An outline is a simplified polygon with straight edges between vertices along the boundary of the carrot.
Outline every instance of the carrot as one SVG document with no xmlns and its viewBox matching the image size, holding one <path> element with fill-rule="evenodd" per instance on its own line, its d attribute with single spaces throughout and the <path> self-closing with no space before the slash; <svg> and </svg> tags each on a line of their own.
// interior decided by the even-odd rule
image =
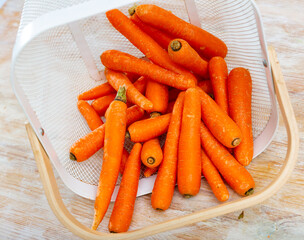
<svg viewBox="0 0 304 240">
<path fill-rule="evenodd" d="M 158 138 L 154 138 L 145 142 L 142 149 L 141 156 L 142 163 L 147 167 L 152 168 L 159 166 L 159 165 L 163 159 L 163 154 L 162 150 L 160 146 L 160 143 Z"/>
<path fill-rule="evenodd" d="M 139 77 L 133 84 L 136 89 L 142 94 L 144 94 L 146 89 L 147 81 L 148 80 L 144 77 Z"/>
<path fill-rule="evenodd" d="M 209 96 L 201 89 L 197 88 L 200 92 L 201 104 L 201 113 L 202 119 L 208 128 L 216 138 L 218 140 L 226 147 L 233 148 L 240 144 L 242 138 L 242 134 L 240 129 L 232 119 L 217 105 L 213 99 Z"/>
<path fill-rule="evenodd" d="M 112 88 L 109 83 L 106 83 L 99 85 L 83 93 L 82 93 L 78 96 L 78 100 L 91 100 L 99 98 L 116 92 L 115 89 Z"/>
<path fill-rule="evenodd" d="M 199 87 L 204 91 L 210 96 L 212 94 L 213 96 L 213 93 L 212 84 L 210 80 L 202 80 L 204 81 L 199 81 L 197 85 Z"/>
<path fill-rule="evenodd" d="M 120 87 L 118 90 L 117 95 L 114 101 L 109 105 L 110 110 L 107 115 L 107 120 L 105 124 L 105 132 L 104 151 L 102 167 L 99 180 L 95 202 L 94 209 L 94 218 L 92 226 L 93 231 L 94 229 L 95 231 L 102 220 L 108 208 L 115 185 L 118 177 L 123 150 L 124 142 L 125 138 L 126 124 L 126 116 L 127 112 L 126 99 L 126 91 L 125 87 Z"/>
<path fill-rule="evenodd" d="M 132 21 L 134 23 L 144 32 L 154 39 L 162 48 L 167 49 L 170 42 L 172 38 L 167 34 L 142 22 L 136 14 L 135 12 L 135 8 L 134 7 L 129 9 L 130 18 Z"/>
<path fill-rule="evenodd" d="M 175 106 L 175 101 L 172 101 L 168 103 L 168 105 L 166 113 L 171 113 L 173 110 L 174 104 Z"/>
<path fill-rule="evenodd" d="M 174 106 L 170 123 L 168 130 L 163 153 L 164 155 L 163 160 L 159 168 L 152 192 L 151 199 L 152 207 L 157 210 L 164 210 L 168 209 L 171 203 L 173 195 L 176 182 L 177 165 L 178 151 L 178 146 L 180 135 L 180 129 L 181 125 L 182 115 L 184 100 L 184 92 L 181 92 L 178 97 Z"/>
<path fill-rule="evenodd" d="M 225 57 L 227 53 L 227 47 L 223 41 L 206 31 L 202 29 L 184 21 L 176 16 L 171 12 L 154 5 L 147 4 L 143 4 L 136 7 L 136 14 L 143 22 L 161 30 L 171 35 L 185 40 L 202 55 L 209 59 L 214 56 L 218 56 Z"/>
<path fill-rule="evenodd" d="M 129 155 L 128 151 L 124 148 L 123 150 L 121 162 L 120 167 L 120 174 L 123 175 L 123 174 L 127 160 L 129 156 Z"/>
<path fill-rule="evenodd" d="M 112 9 L 114 10 L 107 11 L 106 15 L 108 19 L 112 25 L 117 30 L 123 35 L 136 47 L 150 60 L 154 63 L 164 68 L 172 71 L 176 73 L 184 75 L 190 78 L 194 81 L 197 81 L 193 74 L 188 71 L 175 63 L 171 60 L 167 52 L 150 36 L 144 32 L 126 16 L 122 12 L 117 9 Z"/>
<path fill-rule="evenodd" d="M 77 104 L 79 110 L 85 119 L 88 125 L 92 131 L 97 128 L 103 124 L 103 122 L 91 105 L 85 101 L 81 100 L 79 100 Z"/>
<path fill-rule="evenodd" d="M 229 193 L 220 175 L 215 167 L 209 158 L 206 154 L 204 150 L 202 150 L 201 155 L 201 171 L 203 175 L 204 175 L 214 194 L 218 200 L 222 202 L 226 201 L 229 197 Z"/>
<path fill-rule="evenodd" d="M 213 57 L 209 62 L 209 73 L 212 85 L 215 101 L 219 106 L 227 115 L 228 113 L 228 99 L 227 84 L 228 72 L 227 65 L 225 61 L 222 57 Z"/>
<path fill-rule="evenodd" d="M 91 103 L 91 104 L 94 109 L 99 115 L 100 116 L 104 116 L 104 115 L 112 101 L 115 99 L 116 94 L 111 94 L 109 95 L 108 95 L 98 98 Z"/>
<path fill-rule="evenodd" d="M 144 142 L 157 137 L 163 134 L 167 131 L 169 124 L 171 116 L 171 113 L 169 113 L 164 115 L 153 118 L 146 119 L 139 121 L 136 122 L 132 124 L 128 127 L 127 137 L 128 137 L 134 142 Z"/>
<path fill-rule="evenodd" d="M 141 167 L 140 154 L 142 147 L 140 143 L 136 143 L 133 148 L 127 161 L 122 179 L 119 190 L 113 209 L 110 219 L 108 227 L 110 232 L 118 233 L 127 231 L 129 227 L 131 222 L 134 209 L 134 206 L 136 198 Z"/>
<path fill-rule="evenodd" d="M 136 82 L 139 78 L 140 76 L 136 74 L 132 73 L 124 73 L 132 83 Z"/>
<path fill-rule="evenodd" d="M 205 78 L 208 77 L 208 62 L 201 58 L 199 54 L 188 44 L 188 42 L 182 39 L 175 39 L 170 42 L 170 43 L 168 47 L 168 53 L 172 61 L 182 66 L 196 74 Z"/>
<path fill-rule="evenodd" d="M 146 167 L 144 171 L 144 177 L 147 178 L 151 176 L 158 171 L 158 167 L 152 168 Z"/>
<path fill-rule="evenodd" d="M 111 86 L 116 90 L 121 86 L 125 86 L 127 91 L 127 100 L 139 106 L 145 110 L 150 110 L 154 107 L 153 106 L 152 102 L 150 101 L 139 92 L 125 75 L 119 72 L 114 71 L 106 68 L 105 73 L 106 77 Z"/>
<path fill-rule="evenodd" d="M 149 111 L 152 113 L 155 112 L 163 114 L 166 112 L 168 105 L 168 88 L 167 86 L 152 80 L 148 79 L 147 83 L 146 92 L 146 96 L 153 104 L 153 109 Z"/>
<path fill-rule="evenodd" d="M 253 157 L 253 138 L 252 131 L 251 108 L 252 80 L 249 71 L 243 68 L 234 68 L 230 73 L 228 79 L 228 83 L 229 109 L 231 118 L 233 119 L 240 128 L 243 135 L 243 139 L 239 146 L 234 149 L 234 156 L 242 165 L 247 166 L 251 161 Z"/>
<path fill-rule="evenodd" d="M 79 139 L 74 143 L 70 149 L 70 159 L 79 162 L 86 160 L 94 154 L 100 149 L 104 146 L 105 129 L 105 125 L 103 123 L 103 125 L 99 127 L 85 136 Z M 139 107 L 135 105 L 127 109 L 127 118 L 126 122 L 127 126 L 143 118 L 145 113 L 144 110 Z"/>
<path fill-rule="evenodd" d="M 171 71 L 165 69 L 157 65 L 135 57 L 125 53 L 115 50 L 107 50 L 100 56 L 102 64 L 112 70 L 120 71 L 136 73 L 140 75 L 148 77 L 155 81 L 183 90 L 184 90 L 190 87 L 194 87 L 196 83 L 195 80 L 186 76 L 181 74 L 177 74 Z"/>
<path fill-rule="evenodd" d="M 204 149 L 212 162 L 218 170 L 225 180 L 231 187 L 234 191 L 243 196 L 247 196 L 253 194 L 255 184 L 253 179 L 249 172 L 233 157 L 223 145 L 218 142 L 212 134 L 202 122 L 201 125 L 201 142 Z"/>
</svg>

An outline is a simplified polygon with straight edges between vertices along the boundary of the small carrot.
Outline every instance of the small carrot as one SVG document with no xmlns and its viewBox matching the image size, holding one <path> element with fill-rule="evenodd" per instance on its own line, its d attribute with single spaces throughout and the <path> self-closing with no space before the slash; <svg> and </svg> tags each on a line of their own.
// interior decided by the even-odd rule
<svg viewBox="0 0 304 240">
<path fill-rule="evenodd" d="M 121 86 L 125 86 L 127 91 L 127 100 L 139 106 L 145 110 L 150 110 L 154 107 L 153 106 L 152 102 L 150 101 L 139 92 L 125 75 L 119 72 L 114 71 L 106 68 L 105 73 L 106 77 L 111 86 L 116 90 Z"/>
<path fill-rule="evenodd" d="M 144 177 L 147 178 L 151 176 L 158 171 L 158 167 L 152 168 L 146 167 L 144 171 Z"/>
<path fill-rule="evenodd" d="M 123 174 L 127 160 L 129 156 L 129 155 L 128 151 L 124 148 L 123 150 L 121 162 L 120 167 L 120 174 L 123 175 Z"/>
<path fill-rule="evenodd" d="M 252 177 L 245 167 L 240 164 L 228 151 L 223 145 L 218 142 L 212 134 L 202 122 L 201 124 L 201 142 L 204 149 L 212 162 L 218 170 L 225 180 L 231 187 L 233 189 L 239 194 L 243 196 L 247 196 L 252 194 L 254 190 L 255 183 Z"/>
<path fill-rule="evenodd" d="M 113 208 L 108 227 L 110 232 L 117 233 L 122 232 L 126 232 L 129 227 L 131 222 L 134 209 L 134 206 L 136 198 L 141 167 L 140 154 L 142 147 L 140 143 L 136 143 L 133 147 L 129 157 L 127 161 L 117 197 Z"/>
<path fill-rule="evenodd" d="M 252 131 L 251 108 L 252 80 L 249 71 L 243 68 L 234 68 L 230 73 L 228 79 L 228 86 L 229 106 L 230 116 L 236 123 L 240 128 L 243 135 L 243 139 L 239 146 L 234 149 L 234 156 L 242 165 L 247 166 L 251 161 L 253 157 L 253 138 Z"/>
<path fill-rule="evenodd" d="M 166 113 L 171 113 L 173 110 L 174 104 L 175 106 L 175 101 L 172 101 L 168 103 L 168 107 L 167 108 Z"/>
<path fill-rule="evenodd" d="M 136 14 L 143 22 L 161 30 L 173 36 L 183 39 L 188 42 L 191 46 L 208 59 L 214 56 L 218 56 L 225 57 L 227 53 L 227 47 L 223 41 L 206 31 L 198 27 L 184 21 L 176 16 L 171 12 L 161 8 L 155 5 L 148 4 L 144 4 L 136 7 Z"/>
<path fill-rule="evenodd" d="M 169 98 L 168 100 L 169 102 L 174 101 L 176 100 L 178 96 L 181 91 L 179 89 L 173 88 L 169 90 Z"/>
<path fill-rule="evenodd" d="M 159 166 L 159 165 L 163 159 L 163 153 L 161 148 L 160 143 L 158 138 L 154 138 L 145 142 L 142 149 L 141 156 L 142 163 L 147 167 L 152 168 Z"/>
<path fill-rule="evenodd" d="M 229 193 L 220 175 L 215 167 L 209 158 L 206 154 L 204 150 L 202 150 L 201 155 L 201 170 L 212 190 L 217 199 L 222 202 L 226 201 L 229 197 Z"/>
<path fill-rule="evenodd" d="M 135 122 L 128 127 L 128 130 L 127 135 L 131 140 L 133 142 L 144 142 L 157 137 L 163 134 L 167 131 L 169 124 L 171 116 L 171 113 L 169 113 L 164 115 L 153 118 L 146 119 L 139 121 Z"/>
<path fill-rule="evenodd" d="M 197 85 L 199 87 L 204 91 L 210 96 L 211 93 L 213 96 L 213 91 L 211 81 L 209 80 L 202 80 L 204 81 L 199 81 Z"/>
<path fill-rule="evenodd" d="M 79 162 L 86 160 L 94 154 L 100 149 L 104 146 L 105 129 L 105 125 L 103 123 L 103 125 L 99 127 L 85 136 L 79 139 L 74 143 L 70 149 L 70 159 Z M 143 109 L 142 109 L 136 105 L 127 109 L 127 118 L 126 122 L 127 126 L 143 118 L 145 113 Z"/>
<path fill-rule="evenodd" d="M 116 94 L 111 94 L 109 95 L 108 95 L 98 98 L 91 103 L 91 104 L 94 109 L 99 115 L 100 116 L 104 116 L 105 113 L 111 103 L 115 98 Z"/>
<path fill-rule="evenodd" d="M 97 128 L 103 124 L 103 122 L 91 105 L 85 101 L 81 100 L 79 100 L 77 104 L 79 110 L 85 119 L 88 125 L 92 131 Z"/>
<path fill-rule="evenodd" d="M 78 96 L 78 100 L 91 100 L 99 98 L 116 92 L 115 89 L 112 88 L 109 83 L 106 82 L 91 89 L 83 93 L 82 93 Z"/>
<path fill-rule="evenodd" d="M 178 155 L 178 168 L 177 179 L 179 192 L 185 197 L 188 198 L 196 195 L 199 191 L 201 183 L 201 157 L 200 134 L 200 127 L 201 111 L 200 96 L 197 88 L 189 88 L 185 93 L 182 121 L 179 144 Z"/>
<path fill-rule="evenodd" d="M 197 88 L 199 90 L 201 99 L 201 113 L 202 119 L 208 128 L 216 138 L 218 140 L 226 147 L 233 148 L 240 144 L 242 138 L 242 134 L 240 129 L 232 119 L 217 105 L 213 99 L 209 96 L 201 89 Z"/>
<path fill-rule="evenodd" d="M 205 78 L 208 77 L 208 62 L 201 58 L 199 54 L 188 44 L 188 42 L 182 39 L 175 39 L 170 42 L 170 43 L 168 47 L 168 53 L 172 61 L 199 75 Z"/>
<path fill-rule="evenodd" d="M 95 202 L 94 209 L 94 218 L 92 226 L 93 231 L 94 229 L 95 231 L 102 220 L 108 208 L 115 186 L 119 173 L 122 156 L 125 137 L 126 125 L 126 116 L 127 112 L 126 99 L 126 91 L 125 87 L 120 87 L 118 90 L 117 95 L 114 101 L 109 105 L 110 110 L 107 115 L 107 120 L 105 124 L 105 134 L 104 151 L 102 167 L 99 180 Z"/>
<path fill-rule="evenodd" d="M 219 106 L 227 115 L 228 113 L 228 99 L 227 84 L 228 72 L 227 65 L 225 61 L 222 57 L 213 57 L 209 62 L 209 73 L 212 85 L 214 96 L 215 101 Z"/>
<path fill-rule="evenodd" d="M 143 77 L 139 77 L 133 84 L 136 89 L 142 94 L 144 94 L 146 89 L 147 84 L 147 80 L 146 78 L 142 76 Z"/>
<path fill-rule="evenodd" d="M 180 130 L 182 118 L 182 114 L 184 102 L 184 92 L 181 92 L 178 97 L 174 106 L 170 123 L 168 130 L 163 153 L 164 155 L 163 160 L 159 168 L 157 176 L 154 185 L 152 193 L 151 198 L 152 207 L 157 210 L 164 210 L 168 209 L 171 203 L 173 195 L 176 182 L 177 165 L 178 151 L 178 147 L 180 135 Z"/>
<path fill-rule="evenodd" d="M 175 63 L 171 60 L 167 52 L 150 36 L 144 32 L 126 16 L 122 12 L 117 9 L 112 9 L 114 10 L 107 11 L 106 15 L 112 26 L 122 34 L 149 59 L 155 64 L 179 74 L 185 75 L 186 77 L 190 78 L 194 81 L 197 81 L 193 74 L 188 71 Z"/>
<path fill-rule="evenodd" d="M 139 75 L 148 77 L 155 81 L 183 90 L 184 90 L 190 87 L 194 87 L 196 83 L 195 80 L 187 76 L 181 74 L 177 74 L 171 71 L 165 69 L 157 65 L 135 57 L 126 53 L 121 52 L 116 50 L 108 50 L 103 52 L 100 58 L 103 65 L 110 69 L 118 71 L 136 73 Z"/>
</svg>

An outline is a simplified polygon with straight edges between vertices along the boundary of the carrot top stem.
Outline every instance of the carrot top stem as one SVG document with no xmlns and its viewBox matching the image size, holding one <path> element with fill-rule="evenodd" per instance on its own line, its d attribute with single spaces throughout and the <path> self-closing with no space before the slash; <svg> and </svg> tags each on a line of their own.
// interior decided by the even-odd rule
<svg viewBox="0 0 304 240">
<path fill-rule="evenodd" d="M 253 194 L 254 193 L 254 189 L 252 188 L 250 188 L 245 194 L 245 196 L 248 196 Z"/>
<path fill-rule="evenodd" d="M 76 156 L 72 153 L 70 153 L 70 159 L 74 161 L 78 160 L 77 159 Z"/>
<path fill-rule="evenodd" d="M 151 165 L 155 163 L 155 158 L 151 157 L 150 156 L 147 160 L 147 162 Z"/>
<path fill-rule="evenodd" d="M 232 142 L 233 147 L 234 146 L 238 146 L 240 144 L 241 140 L 240 138 L 235 138 Z"/>
<path fill-rule="evenodd" d="M 170 45 L 171 49 L 174 51 L 179 51 L 180 50 L 182 46 L 181 42 L 177 40 L 173 40 Z"/>
<path fill-rule="evenodd" d="M 161 113 L 157 112 L 152 112 L 150 115 L 151 118 L 153 118 L 157 117 L 161 115 Z"/>
<path fill-rule="evenodd" d="M 126 131 L 125 136 L 126 138 L 131 139 L 131 137 L 129 131 Z"/>
<path fill-rule="evenodd" d="M 126 88 L 124 86 L 120 86 L 117 92 L 117 94 L 115 98 L 115 100 L 121 101 L 125 103 L 127 102 L 126 95 Z"/>
<path fill-rule="evenodd" d="M 130 15 L 131 16 L 135 14 L 137 5 L 135 4 L 134 6 L 128 9 L 128 12 Z"/>
</svg>

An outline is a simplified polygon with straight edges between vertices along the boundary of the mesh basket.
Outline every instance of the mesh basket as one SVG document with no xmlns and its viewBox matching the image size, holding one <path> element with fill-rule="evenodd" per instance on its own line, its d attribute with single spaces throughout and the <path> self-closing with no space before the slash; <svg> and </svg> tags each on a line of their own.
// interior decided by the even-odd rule
<svg viewBox="0 0 304 240">
<path fill-rule="evenodd" d="M 127 15 L 130 7 L 135 4 L 148 3 L 157 5 L 171 11 L 179 17 L 205 29 L 221 39 L 227 44 L 229 50 L 226 59 L 229 71 L 236 67 L 244 67 L 250 70 L 253 82 L 252 103 L 252 113 L 254 144 L 254 156 L 260 154 L 270 142 L 277 127 L 278 117 L 265 40 L 259 14 L 252 0 L 171 0 L 167 1 L 155 0 L 138 1 L 128 0 L 89 1 L 81 0 L 59 1 L 60 0 L 44 1 L 33 0 L 25 2 L 20 26 L 13 55 L 12 75 L 12 82 L 16 95 L 37 135 L 52 162 L 65 184 L 76 193 L 87 198 L 94 199 L 101 167 L 103 150 L 101 150 L 85 162 L 77 163 L 69 159 L 69 148 L 77 139 L 87 134 L 90 130 L 79 113 L 76 104 L 77 96 L 81 93 L 104 82 L 103 71 L 104 67 L 101 63 L 99 57 L 102 52 L 109 49 L 114 49 L 129 53 L 137 57 L 143 57 L 142 53 L 138 50 L 123 36 L 111 26 L 105 15 L 105 11 L 117 8 Z M 151 192 L 155 177 L 141 178 L 139 185 L 138 196 Z M 111 200 L 116 198 L 117 186 Z M 131 143 L 126 141 L 126 146 L 130 150 Z"/>
</svg>

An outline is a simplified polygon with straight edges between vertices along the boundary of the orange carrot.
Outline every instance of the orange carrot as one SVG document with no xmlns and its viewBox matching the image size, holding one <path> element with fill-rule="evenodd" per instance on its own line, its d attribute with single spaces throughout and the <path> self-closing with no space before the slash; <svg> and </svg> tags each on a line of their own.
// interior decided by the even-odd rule
<svg viewBox="0 0 304 240">
<path fill-rule="evenodd" d="M 167 49 L 170 42 L 172 38 L 167 34 L 142 22 L 136 14 L 135 12 L 135 8 L 132 8 L 133 12 L 130 12 L 131 9 L 129 9 L 129 12 L 131 16 L 130 18 L 132 21 L 134 23 L 143 31 L 154 39 L 162 48 Z"/>
<path fill-rule="evenodd" d="M 184 21 L 176 16 L 171 12 L 154 5 L 144 4 L 136 7 L 136 14 L 142 21 L 171 35 L 185 40 L 202 55 L 209 59 L 214 56 L 218 56 L 225 57 L 227 53 L 227 47 L 223 41 L 206 31 L 198 27 Z"/>
<path fill-rule="evenodd" d="M 147 81 L 148 80 L 144 77 L 141 77 L 137 79 L 133 84 L 136 89 L 142 94 L 144 94 L 146 89 Z"/>
<path fill-rule="evenodd" d="M 166 113 L 171 113 L 173 110 L 174 104 L 175 106 L 175 101 L 172 101 L 168 103 L 168 105 Z"/>
<path fill-rule="evenodd" d="M 104 83 L 85 92 L 80 94 L 78 97 L 78 100 L 91 100 L 99 98 L 116 92 L 115 89 L 112 88 L 109 83 Z"/>
<path fill-rule="evenodd" d="M 103 124 L 103 122 L 96 112 L 89 103 L 86 102 L 82 100 L 79 100 L 77 104 L 79 110 L 85 119 L 88 125 L 92 131 L 97 128 Z"/>
<path fill-rule="evenodd" d="M 174 101 L 176 100 L 178 96 L 181 91 L 179 89 L 173 88 L 169 90 L 169 98 L 168 100 L 169 102 Z"/>
<path fill-rule="evenodd" d="M 204 149 L 212 162 L 218 170 L 225 180 L 231 187 L 233 189 L 239 194 L 243 196 L 247 196 L 253 193 L 255 184 L 253 179 L 249 172 L 231 155 L 225 147 L 216 140 L 212 134 L 202 122 L 201 124 L 201 142 Z"/>
<path fill-rule="evenodd" d="M 252 130 L 251 107 L 252 82 L 249 71 L 243 68 L 234 68 L 230 73 L 228 79 L 228 84 L 229 108 L 231 117 L 236 123 L 240 128 L 243 135 L 243 139 L 239 146 L 234 149 L 234 156 L 242 165 L 247 166 L 251 161 L 253 157 L 253 139 Z"/>
<path fill-rule="evenodd" d="M 201 170 L 212 190 L 217 199 L 222 202 L 226 201 L 229 197 L 229 193 L 220 175 L 215 167 L 209 158 L 206 154 L 204 150 L 202 150 L 201 155 Z"/>
<path fill-rule="evenodd" d="M 132 83 L 136 82 L 139 78 L 140 76 L 136 74 L 132 73 L 124 73 Z"/>
<path fill-rule="evenodd" d="M 160 143 L 158 138 L 154 138 L 145 142 L 142 149 L 141 156 L 142 163 L 147 167 L 152 168 L 159 166 L 159 165 L 163 159 L 163 153 L 161 148 Z"/>
<path fill-rule="evenodd" d="M 208 62 L 201 58 L 199 54 L 188 44 L 188 42 L 182 39 L 175 39 L 170 42 L 170 43 L 168 47 L 168 52 L 171 59 L 173 61 L 178 64 L 179 64 L 189 70 L 205 78 L 208 77 Z"/>
<path fill-rule="evenodd" d="M 151 176 L 158 171 L 158 167 L 152 168 L 146 167 L 144 171 L 144 177 L 147 178 Z"/>
<path fill-rule="evenodd" d="M 131 141 L 136 142 L 144 142 L 157 137 L 163 134 L 167 131 L 169 124 L 171 116 L 171 113 L 169 113 L 164 115 L 153 118 L 145 119 L 134 123 L 129 126 L 127 134 Z"/>
<path fill-rule="evenodd" d="M 119 190 L 113 209 L 110 219 L 108 227 L 110 232 L 118 233 L 127 231 L 129 227 L 131 222 L 134 209 L 134 206 L 136 198 L 141 167 L 140 154 L 142 147 L 140 143 L 136 143 L 133 148 L 127 161 L 122 179 Z"/>
<path fill-rule="evenodd" d="M 199 81 L 197 85 L 199 87 L 209 95 L 214 93 L 213 92 L 212 85 L 210 80 L 202 80 L 204 81 Z"/>
<path fill-rule="evenodd" d="M 199 90 L 201 99 L 201 113 L 202 119 L 208 128 L 216 138 L 218 140 L 225 146 L 231 148 L 233 148 L 240 144 L 242 138 L 242 134 L 240 129 L 232 119 L 217 105 L 213 99 L 209 96 L 201 89 L 197 88 Z"/>
<path fill-rule="evenodd" d="M 121 162 L 120 167 L 120 174 L 123 175 L 123 174 L 127 160 L 129 156 L 129 155 L 128 151 L 124 148 L 123 150 Z"/>
<path fill-rule="evenodd" d="M 121 86 L 125 86 L 125 87 L 127 91 L 127 100 L 139 106 L 145 110 L 150 110 L 154 107 L 153 106 L 152 102 L 150 101 L 139 92 L 125 75 L 119 72 L 114 71 L 106 68 L 105 73 L 106 77 L 111 86 L 116 90 Z"/>
<path fill-rule="evenodd" d="M 79 139 L 74 143 L 70 149 L 70 159 L 79 162 L 86 160 L 94 154 L 100 149 L 104 146 L 105 129 L 105 125 L 103 123 L 103 125 L 99 127 L 85 136 Z M 135 105 L 127 109 L 127 118 L 126 122 L 127 126 L 143 118 L 145 113 L 144 110 L 139 107 Z"/>
<path fill-rule="evenodd" d="M 123 35 L 136 47 L 149 59 L 154 63 L 164 68 L 172 71 L 176 73 L 184 75 L 189 78 L 190 78 L 194 81 L 197 81 L 193 74 L 188 71 L 180 66 L 174 63 L 170 58 L 167 52 L 150 36 L 144 32 L 126 16 L 121 12 L 117 9 L 112 9 L 114 10 L 107 11 L 106 15 L 111 24 L 115 28 Z"/>
<path fill-rule="evenodd" d="M 209 73 L 212 85 L 215 101 L 223 111 L 227 114 L 228 114 L 228 99 L 227 84 L 228 72 L 227 65 L 225 61 L 222 57 L 213 57 L 209 62 Z"/>
<path fill-rule="evenodd" d="M 102 64 L 112 70 L 120 71 L 136 73 L 140 75 L 148 77 L 155 81 L 183 90 L 184 90 L 190 87 L 194 87 L 196 83 L 195 80 L 186 76 L 181 74 L 177 74 L 173 72 L 160 67 L 157 65 L 135 57 L 125 53 L 115 50 L 107 50 L 100 56 Z"/>
<path fill-rule="evenodd" d="M 91 104 L 94 109 L 99 115 L 100 116 L 104 116 L 105 113 L 111 103 L 115 98 L 116 94 L 112 94 L 108 95 L 98 98 L 91 103 L 93 104 Z"/>
<path fill-rule="evenodd" d="M 180 129 L 181 125 L 182 115 L 184 100 L 184 92 L 181 92 L 178 97 L 175 104 L 172 112 L 172 116 L 170 122 L 164 147 L 164 155 L 163 160 L 159 168 L 157 176 L 154 185 L 151 198 L 152 207 L 157 210 L 164 210 L 168 209 L 171 203 L 173 195 L 176 182 L 177 165 L 178 151 L 178 146 L 180 135 Z"/>
<path fill-rule="evenodd" d="M 107 115 L 107 120 L 105 124 L 105 136 L 104 151 L 102 167 L 99 180 L 95 202 L 94 209 L 94 218 L 92 226 L 93 231 L 94 229 L 95 231 L 102 220 L 108 208 L 115 186 L 119 173 L 122 156 L 125 137 L 126 125 L 126 116 L 127 112 L 126 99 L 126 91 L 125 87 L 120 87 L 118 90 L 117 95 L 115 99 L 109 107 L 110 109 Z"/>
</svg>

